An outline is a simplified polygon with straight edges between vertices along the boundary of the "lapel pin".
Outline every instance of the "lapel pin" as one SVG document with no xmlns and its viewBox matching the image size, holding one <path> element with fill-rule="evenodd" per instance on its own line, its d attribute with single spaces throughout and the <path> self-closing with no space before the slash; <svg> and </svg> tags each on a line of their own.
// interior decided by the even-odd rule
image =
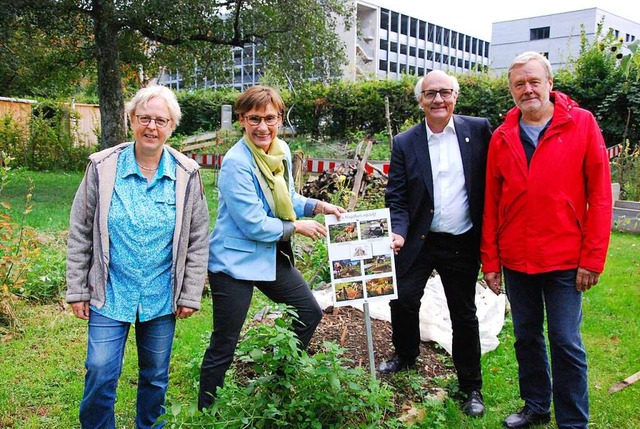
<svg viewBox="0 0 640 429">
<path fill-rule="evenodd" d="M 470 141 L 469 138 L 470 137 L 465 137 L 465 142 L 469 143 L 468 142 Z"/>
</svg>

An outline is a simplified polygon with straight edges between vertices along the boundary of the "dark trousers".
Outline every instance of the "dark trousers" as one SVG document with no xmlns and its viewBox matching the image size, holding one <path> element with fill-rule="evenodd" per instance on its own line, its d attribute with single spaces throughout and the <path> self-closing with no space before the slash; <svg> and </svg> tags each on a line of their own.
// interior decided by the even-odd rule
<svg viewBox="0 0 640 429">
<path fill-rule="evenodd" d="M 431 232 L 428 236 L 415 262 L 408 271 L 397 279 L 398 289 L 398 299 L 390 302 L 393 333 L 392 338 L 396 352 L 401 358 L 409 360 L 415 359 L 419 354 L 420 335 L 419 320 L 420 301 L 423 296 L 426 284 L 433 270 L 436 269 L 441 278 L 450 313 L 453 334 L 452 355 L 458 378 L 460 390 L 467 393 L 473 390 L 481 390 L 482 382 L 480 363 L 481 353 L 478 322 L 475 303 L 476 285 L 479 268 L 478 247 L 471 232 L 458 235 Z"/>
<path fill-rule="evenodd" d="M 223 273 L 209 273 L 213 304 L 213 331 L 201 365 L 199 398 L 198 405 L 199 409 L 207 408 L 214 402 L 217 388 L 223 386 L 225 374 L 231 364 L 240 333 L 248 312 L 255 286 L 274 302 L 287 304 L 294 307 L 298 313 L 299 322 L 294 322 L 294 328 L 302 349 L 307 347 L 317 326 L 322 318 L 322 311 L 304 279 L 285 254 L 279 252 L 276 261 L 276 281 L 253 281 L 239 280 Z"/>
</svg>

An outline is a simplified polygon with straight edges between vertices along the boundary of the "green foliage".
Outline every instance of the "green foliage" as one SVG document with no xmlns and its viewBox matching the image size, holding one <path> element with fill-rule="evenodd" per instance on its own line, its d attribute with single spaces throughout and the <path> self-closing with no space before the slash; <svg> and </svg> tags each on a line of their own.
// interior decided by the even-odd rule
<svg viewBox="0 0 640 429">
<path fill-rule="evenodd" d="M 0 123 L 0 149 L 14 158 L 16 167 L 25 167 L 32 170 L 77 171 L 85 168 L 89 154 L 95 151 L 95 147 L 75 146 L 71 128 L 69 127 L 71 111 L 61 103 L 49 102 L 41 102 L 35 106 L 26 131 L 19 123 L 7 116 L 3 117 Z"/>
<path fill-rule="evenodd" d="M 466 74 L 457 76 L 460 86 L 460 90 L 456 105 L 456 113 L 466 115 L 488 118 L 494 129 L 503 123 L 503 116 L 514 106 L 513 101 L 508 88 L 508 82 L 505 76 L 497 78 L 484 74 Z"/>
<path fill-rule="evenodd" d="M 620 184 L 620 199 L 625 200 L 640 201 L 640 145 L 636 145 L 634 149 L 631 145 L 628 139 L 625 145 L 623 145 L 621 153 L 611 162 L 612 172 L 612 181 Z"/>
<path fill-rule="evenodd" d="M 413 94 L 414 77 L 405 76 L 399 81 L 377 79 L 355 82 L 340 82 L 329 85 L 318 82 L 307 82 L 297 89 L 290 102 L 293 107 L 291 114 L 292 122 L 298 133 L 333 138 L 345 136 L 349 133 L 362 132 L 370 136 L 387 130 L 387 122 L 385 116 L 385 97 L 388 97 L 392 132 L 397 133 L 407 118 L 421 115 Z"/>
<path fill-rule="evenodd" d="M 296 316 L 290 308 L 279 307 L 282 316 L 276 318 L 272 324 L 263 323 L 251 327 L 246 333 L 237 350 L 239 365 L 249 368 L 245 377 L 230 380 L 220 389 L 215 403 L 202 414 L 193 407 L 186 407 L 184 413 L 181 405 L 173 404 L 167 407 L 166 419 L 169 427 L 260 428 L 278 428 L 288 426 L 299 428 L 335 428 L 348 427 L 379 428 L 393 409 L 392 392 L 378 382 L 371 380 L 361 367 L 350 369 L 342 355 L 343 351 L 334 343 L 324 343 L 322 350 L 312 356 L 298 348 L 298 341 L 292 329 L 291 322 Z"/>
<path fill-rule="evenodd" d="M 221 107 L 226 104 L 233 106 L 240 92 L 232 89 L 213 91 L 208 90 L 186 91 L 180 91 L 176 93 L 183 115 L 180 124 L 176 130 L 176 134 L 192 135 L 200 132 L 218 130 L 221 126 Z"/>
<path fill-rule="evenodd" d="M 26 281 L 26 273 L 32 265 L 32 260 L 38 255 L 39 251 L 34 231 L 25 226 L 25 216 L 32 210 L 31 199 L 33 188 L 32 183 L 28 189 L 24 201 L 24 208 L 19 219 L 14 219 L 9 211 L 12 206 L 6 201 L 0 200 L 0 328 L 7 327 L 11 329 L 16 327 L 18 322 L 13 310 L 14 295 L 21 290 Z M 10 178 L 10 167 L 8 166 L 12 159 L 0 150 L 0 158 L 3 162 L 0 168 L 0 198 L 4 197 L 2 193 Z"/>
<path fill-rule="evenodd" d="M 638 120 L 640 116 L 640 82 L 628 75 L 620 66 L 620 62 L 616 57 L 621 43 L 610 32 L 602 36 L 600 27 L 593 41 L 589 42 L 584 33 L 582 35 L 582 47 L 580 55 L 570 67 L 557 71 L 554 82 L 554 88 L 566 93 L 579 103 L 580 107 L 587 109 L 595 115 L 601 128 L 607 146 L 624 143 L 628 138 L 631 142 L 632 146 L 636 146 L 640 140 L 640 126 Z"/>
</svg>

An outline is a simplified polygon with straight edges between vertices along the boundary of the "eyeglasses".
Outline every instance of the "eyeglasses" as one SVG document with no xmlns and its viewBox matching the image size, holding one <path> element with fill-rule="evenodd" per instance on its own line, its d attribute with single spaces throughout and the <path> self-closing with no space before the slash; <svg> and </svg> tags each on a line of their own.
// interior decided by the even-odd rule
<svg viewBox="0 0 640 429">
<path fill-rule="evenodd" d="M 243 115 L 248 124 L 252 126 L 259 126 L 263 119 L 267 126 L 272 126 L 277 124 L 280 115 L 268 115 L 263 117 L 258 115 Z"/>
<path fill-rule="evenodd" d="M 437 95 L 439 93 L 442 99 L 447 99 L 451 97 L 453 95 L 454 91 L 453 89 L 441 89 L 439 90 L 424 90 L 420 92 L 423 96 L 425 100 L 430 101 L 435 99 Z"/>
<path fill-rule="evenodd" d="M 140 125 L 146 126 L 149 125 L 153 120 L 158 128 L 162 128 L 166 127 L 169 123 L 171 119 L 167 118 L 159 117 L 154 117 L 142 115 L 136 115 L 136 117 Z"/>
</svg>

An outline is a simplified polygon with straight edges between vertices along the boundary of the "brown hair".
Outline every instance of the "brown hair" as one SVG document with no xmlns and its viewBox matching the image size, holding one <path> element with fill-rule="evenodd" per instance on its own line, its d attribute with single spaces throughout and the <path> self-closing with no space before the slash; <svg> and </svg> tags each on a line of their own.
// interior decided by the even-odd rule
<svg viewBox="0 0 640 429">
<path fill-rule="evenodd" d="M 260 85 L 256 85 L 245 90 L 237 99 L 235 103 L 235 110 L 238 115 L 242 115 L 250 111 L 255 108 L 259 109 L 266 108 L 269 104 L 273 105 L 280 115 L 284 115 L 285 108 L 285 104 L 277 90 L 271 87 Z"/>
</svg>

